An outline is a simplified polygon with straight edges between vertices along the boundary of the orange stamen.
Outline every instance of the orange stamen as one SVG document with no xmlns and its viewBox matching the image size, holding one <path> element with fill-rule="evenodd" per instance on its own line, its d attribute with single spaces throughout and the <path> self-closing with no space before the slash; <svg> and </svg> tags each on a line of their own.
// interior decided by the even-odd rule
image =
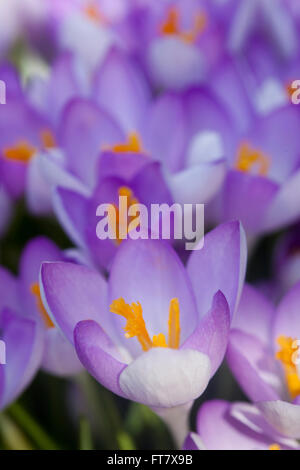
<svg viewBox="0 0 300 470">
<path fill-rule="evenodd" d="M 39 285 L 38 283 L 33 283 L 30 288 L 31 293 L 35 296 L 38 310 L 44 322 L 46 327 L 50 329 L 50 328 L 54 328 L 55 326 L 48 314 L 42 302 Z"/>
<path fill-rule="evenodd" d="M 9 147 L 4 149 L 3 152 L 4 157 L 10 160 L 26 163 L 28 163 L 36 152 L 36 148 L 32 146 L 26 141 L 24 141 L 26 140 L 18 142 L 15 146 Z"/>
<path fill-rule="evenodd" d="M 286 382 L 289 392 L 292 398 L 293 399 L 300 395 L 300 379 L 298 374 L 296 362 L 295 360 L 298 355 L 300 350 L 296 340 L 290 337 L 282 336 L 277 337 L 277 342 L 281 349 L 277 352 L 275 356 L 282 364 L 284 369 Z"/>
<path fill-rule="evenodd" d="M 55 148 L 56 147 L 56 143 L 55 138 L 53 134 L 50 130 L 46 129 L 41 132 L 41 140 L 44 148 L 47 149 Z"/>
<path fill-rule="evenodd" d="M 131 189 L 125 186 L 119 189 L 118 193 L 119 197 L 123 197 L 126 198 L 126 204 L 123 206 L 121 203 L 118 208 L 115 204 L 114 206 L 116 215 L 116 227 L 114 227 L 114 221 L 110 220 L 110 224 L 113 230 L 117 245 L 120 245 L 121 243 L 126 237 L 129 232 L 129 224 L 130 226 L 130 230 L 136 229 L 140 224 L 140 218 L 132 216 L 127 216 L 128 209 L 135 204 L 139 203 L 138 199 L 134 197 L 134 195 Z"/>
<path fill-rule="evenodd" d="M 253 168 L 257 166 L 258 174 L 263 176 L 267 174 L 269 170 L 270 164 L 270 159 L 260 151 L 251 148 L 247 142 L 245 142 L 240 145 L 238 152 L 238 155 L 236 164 L 236 168 L 241 171 L 245 172 L 249 172 Z"/>
<path fill-rule="evenodd" d="M 126 338 L 131 338 L 136 336 L 142 347 L 143 351 L 149 350 L 152 346 L 152 342 L 150 338 L 143 318 L 141 305 L 138 303 L 126 304 L 123 298 L 118 299 L 113 301 L 110 307 L 111 312 L 122 316 L 128 321 L 124 329 Z"/>
<path fill-rule="evenodd" d="M 140 138 L 138 134 L 134 132 L 133 132 L 128 135 L 128 141 L 124 143 L 120 143 L 113 146 L 112 150 L 117 153 L 140 153 L 143 151 L 141 142 Z"/>
<path fill-rule="evenodd" d="M 177 298 L 175 298 L 170 301 L 169 312 L 169 319 L 168 324 L 169 330 L 168 347 L 171 348 L 177 349 L 179 347 L 180 341 L 180 317 L 179 302 Z"/>
<path fill-rule="evenodd" d="M 143 351 L 147 351 L 153 347 L 158 347 L 178 349 L 180 342 L 180 330 L 179 307 L 179 303 L 177 298 L 175 298 L 170 301 L 169 314 L 169 332 L 168 345 L 164 334 L 160 333 L 158 335 L 154 335 L 152 341 L 151 340 L 147 330 L 143 316 L 142 305 L 138 302 L 130 305 L 125 302 L 123 298 L 118 299 L 113 301 L 110 307 L 110 312 L 123 316 L 127 321 L 125 328 L 125 337 L 128 338 L 137 337 L 142 347 Z"/>
<path fill-rule="evenodd" d="M 159 29 L 161 34 L 166 36 L 171 35 L 177 36 L 184 41 L 188 43 L 192 43 L 196 41 L 199 35 L 202 34 L 206 27 L 207 23 L 207 15 L 203 12 L 198 12 L 195 16 L 194 23 L 192 29 L 188 31 L 181 31 L 179 23 L 180 23 L 180 16 L 177 7 L 171 7 L 168 12 L 166 20 L 162 23 Z"/>
<path fill-rule="evenodd" d="M 269 446 L 269 450 L 281 450 L 281 448 L 279 444 L 275 443 L 273 444 L 272 444 Z"/>
<path fill-rule="evenodd" d="M 97 23 L 98 24 L 102 23 L 104 20 L 103 16 L 100 11 L 99 6 L 92 2 L 85 6 L 83 10 L 85 15 L 91 20 Z"/>
</svg>

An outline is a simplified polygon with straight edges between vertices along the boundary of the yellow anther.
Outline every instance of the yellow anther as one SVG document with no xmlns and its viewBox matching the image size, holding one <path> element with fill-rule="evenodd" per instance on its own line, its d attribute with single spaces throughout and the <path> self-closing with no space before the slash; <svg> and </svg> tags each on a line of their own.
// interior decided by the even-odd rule
<svg viewBox="0 0 300 470">
<path fill-rule="evenodd" d="M 169 331 L 168 343 L 168 347 L 171 348 L 177 349 L 179 347 L 180 341 L 180 315 L 179 302 L 177 298 L 173 298 L 170 302 L 169 311 L 168 331 Z"/>
<path fill-rule="evenodd" d="M 113 301 L 110 307 L 110 312 L 123 316 L 127 321 L 126 325 L 124 329 L 126 338 L 131 338 L 136 336 L 142 347 L 143 351 L 149 350 L 152 346 L 152 342 L 146 328 L 145 322 L 143 318 L 142 309 L 140 303 L 133 303 L 130 305 L 125 302 L 123 298 L 118 299 Z"/>
<path fill-rule="evenodd" d="M 139 203 L 138 199 L 134 197 L 134 195 L 131 189 L 125 186 L 118 189 L 118 196 L 126 198 L 126 204 L 123 205 L 119 199 L 119 207 L 114 205 L 116 217 L 116 220 L 111 218 L 109 222 L 115 237 L 117 245 L 119 245 L 127 235 L 129 232 L 129 224 L 130 226 L 130 230 L 136 229 L 140 224 L 140 218 L 133 216 L 128 216 L 128 211 L 130 207 L 134 205 Z M 116 226 L 114 225 L 116 221 Z"/>
<path fill-rule="evenodd" d="M 140 153 L 143 151 L 140 137 L 139 137 L 138 133 L 133 132 L 128 135 L 128 141 L 124 143 L 120 143 L 113 146 L 112 150 L 117 153 Z"/>
<path fill-rule="evenodd" d="M 299 347 L 296 339 L 282 335 L 277 338 L 277 342 L 281 349 L 277 352 L 275 356 L 282 364 L 284 369 L 286 382 L 289 392 L 292 398 L 293 399 L 300 395 L 300 380 L 295 359 L 296 359 L 299 352 Z"/>
<path fill-rule="evenodd" d="M 47 328 L 54 328 L 55 326 L 48 314 L 42 302 L 39 285 L 38 283 L 33 283 L 30 287 L 31 294 L 32 293 L 35 297 L 38 310 Z"/>
<path fill-rule="evenodd" d="M 153 342 L 153 347 L 161 347 L 165 348 L 169 346 L 167 345 L 165 335 L 161 333 L 157 334 L 159 335 L 154 335 L 153 337 L 152 344 Z"/>
<path fill-rule="evenodd" d="M 124 329 L 126 338 L 138 337 L 137 338 L 142 347 L 143 351 L 147 351 L 153 347 L 160 347 L 165 348 L 167 347 L 176 349 L 179 348 L 180 340 L 180 330 L 179 307 L 178 299 L 175 298 L 170 301 L 169 328 L 169 332 L 168 345 L 166 341 L 165 335 L 162 333 L 153 336 L 153 340 L 150 339 L 143 317 L 142 307 L 139 302 L 130 305 L 125 302 L 123 298 L 118 299 L 113 301 L 110 307 L 111 312 L 122 316 L 128 321 Z"/>
<path fill-rule="evenodd" d="M 91 2 L 86 5 L 83 9 L 84 14 L 91 20 L 94 22 L 97 22 L 95 23 L 100 24 L 104 22 L 104 18 L 97 4 L 96 3 L 91 1 Z"/>
<path fill-rule="evenodd" d="M 247 172 L 251 171 L 253 168 L 256 169 L 258 174 L 264 176 L 268 173 L 270 165 L 270 161 L 269 157 L 268 157 L 258 150 L 254 149 L 246 142 L 245 142 L 240 145 L 238 150 L 238 154 L 237 158 L 236 167 L 239 171 Z"/>
<path fill-rule="evenodd" d="M 17 161 L 25 163 L 28 163 L 33 156 L 36 152 L 36 148 L 31 145 L 26 141 L 25 140 L 19 142 L 15 145 L 4 149 L 3 152 L 4 157 L 10 160 Z"/>
<path fill-rule="evenodd" d="M 44 148 L 47 149 L 55 148 L 56 147 L 56 143 L 55 138 L 53 134 L 50 130 L 46 129 L 41 132 L 41 140 Z"/>
<path fill-rule="evenodd" d="M 269 446 L 269 450 L 281 450 L 281 448 L 279 444 L 275 443 L 273 444 L 272 444 Z"/>
<path fill-rule="evenodd" d="M 180 27 L 180 16 L 177 7 L 171 7 L 168 11 L 166 20 L 161 24 L 160 28 L 160 33 L 165 36 L 170 35 L 176 36 L 188 43 L 192 43 L 196 41 L 199 35 L 202 34 L 206 27 L 207 23 L 207 17 L 204 12 L 200 12 L 196 13 L 193 26 L 191 30 L 187 31 L 182 31 Z"/>
</svg>

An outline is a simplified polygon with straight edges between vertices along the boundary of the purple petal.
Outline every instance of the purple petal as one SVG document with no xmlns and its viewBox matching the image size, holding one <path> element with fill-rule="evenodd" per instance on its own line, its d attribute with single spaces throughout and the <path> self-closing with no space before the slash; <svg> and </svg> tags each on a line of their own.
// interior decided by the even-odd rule
<svg viewBox="0 0 300 470">
<path fill-rule="evenodd" d="M 274 443 L 285 443 L 285 441 L 273 431 L 273 435 L 269 435 L 264 432 L 266 427 L 263 418 L 256 407 L 249 404 L 239 403 L 233 404 L 220 400 L 212 400 L 202 405 L 198 414 L 197 421 L 197 430 L 205 446 L 210 450 L 268 450 L 270 445 Z M 248 419 L 237 419 L 236 414 L 238 407 L 240 415 L 244 412 Z M 252 423 L 248 418 L 256 420 Z"/>
<path fill-rule="evenodd" d="M 17 280 L 9 271 L 4 268 L 0 266 L 0 312 L 6 307 L 14 311 L 20 311 L 20 306 L 18 294 L 18 287 Z"/>
<path fill-rule="evenodd" d="M 139 130 L 140 125 L 147 109 L 150 96 L 148 86 L 144 77 L 139 69 L 134 66 L 134 64 L 128 61 L 123 54 L 115 49 L 112 49 L 96 74 L 95 83 L 95 96 L 98 103 L 116 119 L 121 125 L 123 130 L 127 133 Z"/>
<path fill-rule="evenodd" d="M 187 125 L 184 107 L 184 100 L 175 94 L 168 93 L 163 95 L 156 100 L 150 109 L 145 125 L 144 136 L 145 141 L 144 143 L 145 147 L 154 158 L 162 162 L 170 172 L 177 171 L 182 168 L 184 155 L 187 144 Z"/>
<path fill-rule="evenodd" d="M 226 352 L 230 327 L 230 314 L 227 302 L 223 294 L 219 291 L 214 297 L 211 309 L 200 321 L 199 325 L 192 335 L 188 338 L 182 346 L 181 349 L 195 349 L 205 354 L 210 358 L 211 364 L 211 376 L 213 376 L 222 362 Z"/>
<path fill-rule="evenodd" d="M 252 401 L 271 400 L 276 400 L 283 392 L 279 366 L 275 360 L 273 353 L 269 350 L 255 337 L 238 330 L 232 330 L 230 334 L 227 355 L 227 360 L 232 371 L 239 384 L 245 393 Z"/>
<path fill-rule="evenodd" d="M 278 400 L 274 401 L 263 401 L 257 405 L 263 414 L 266 420 L 280 433 L 286 436 L 293 438 L 300 439 L 300 406 L 296 404 L 292 404 L 284 401 Z"/>
<path fill-rule="evenodd" d="M 92 187 L 95 183 L 97 164 L 101 149 L 126 140 L 117 123 L 104 111 L 91 101 L 83 99 L 74 99 L 66 108 L 62 120 L 62 124 L 60 134 L 60 142 L 67 156 L 66 163 L 68 170 L 89 186 Z"/>
<path fill-rule="evenodd" d="M 110 330 L 109 324 L 110 318 L 107 305 L 106 284 L 103 278 L 96 272 L 87 267 L 69 263 L 57 262 L 59 263 L 43 263 L 40 275 L 40 285 L 43 302 L 51 318 L 69 340 L 73 343 L 73 332 L 76 325 L 79 321 L 93 319 L 100 321 L 106 332 Z"/>
<path fill-rule="evenodd" d="M 79 192 L 72 190 L 59 187 L 55 189 L 53 200 L 55 212 L 61 224 L 71 239 L 84 250 L 86 246 L 85 233 L 86 226 L 87 224 L 86 213 L 88 205 L 88 199 Z"/>
<path fill-rule="evenodd" d="M 58 376 L 66 377 L 74 375 L 80 372 L 83 368 L 76 354 L 74 346 L 67 340 L 57 328 L 49 328 L 45 335 L 45 347 L 42 362 L 42 368 L 48 372 Z"/>
<path fill-rule="evenodd" d="M 237 311 L 233 321 L 233 327 L 256 337 L 267 346 L 270 344 L 271 338 L 271 330 L 270 332 L 271 323 L 274 318 L 275 311 L 273 306 L 268 299 L 252 286 L 245 284 L 242 293 Z"/>
<path fill-rule="evenodd" d="M 94 321 L 82 321 L 77 324 L 74 333 L 74 340 L 76 351 L 81 362 L 91 375 L 105 387 L 120 396 L 125 396 L 119 385 L 119 376 L 126 367 L 126 364 L 115 358 L 116 354 L 116 351 L 114 346 L 102 328 Z"/>
<path fill-rule="evenodd" d="M 224 220 L 240 219 L 247 233 L 255 234 L 264 228 L 265 219 L 267 211 L 271 205 L 276 195 L 279 188 L 277 184 L 266 178 L 260 176 L 256 176 L 239 171 L 229 171 L 225 180 L 222 198 L 222 204 Z"/>
<path fill-rule="evenodd" d="M 276 341 L 278 337 L 284 335 L 299 340 L 300 338 L 300 320 L 299 316 L 300 302 L 300 283 L 298 282 L 283 298 L 278 307 L 277 310 L 273 325 L 273 333 L 274 343 L 277 344 Z"/>
<path fill-rule="evenodd" d="M 298 170 L 283 184 L 277 193 L 267 211 L 264 222 L 264 227 L 265 231 L 273 231 L 295 222 L 300 216 L 300 210 L 298 202 L 300 195 L 300 170 Z"/>
<path fill-rule="evenodd" d="M 9 310 L 4 310 L 1 315 L 1 328 L 3 332 L 2 340 L 6 343 L 6 364 L 0 366 L 3 371 L 4 388 L 0 400 L 0 407 L 3 408 L 16 399 L 31 380 L 36 372 L 40 364 L 43 347 L 42 332 L 37 323 L 27 319 L 23 318 Z"/>
<path fill-rule="evenodd" d="M 235 311 L 240 295 L 244 279 L 246 260 L 246 246 L 243 229 L 238 222 L 231 222 L 218 227 L 204 236 L 204 247 L 200 250 L 193 252 L 188 260 L 187 269 L 196 296 L 199 315 L 203 316 L 210 308 L 214 294 L 219 290 L 224 294 L 229 305 L 232 316 Z"/>
<path fill-rule="evenodd" d="M 31 240 L 24 248 L 20 261 L 19 275 L 20 281 L 19 279 L 20 296 L 21 294 L 23 312 L 30 316 L 35 312 L 37 312 L 35 297 L 31 294 L 31 286 L 39 281 L 39 274 L 42 262 L 49 261 L 63 261 L 63 256 L 58 247 L 50 240 L 44 237 L 38 237 Z"/>
</svg>

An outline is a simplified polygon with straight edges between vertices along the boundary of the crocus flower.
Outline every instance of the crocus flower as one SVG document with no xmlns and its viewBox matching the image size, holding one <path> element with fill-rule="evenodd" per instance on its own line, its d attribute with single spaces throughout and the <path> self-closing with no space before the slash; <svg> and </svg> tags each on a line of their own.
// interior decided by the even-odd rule
<svg viewBox="0 0 300 470">
<path fill-rule="evenodd" d="M 117 31 L 119 24 L 122 23 L 130 8 L 130 3 L 124 0 L 116 0 L 112 2 L 105 0 L 68 0 L 65 5 L 61 5 L 62 2 L 54 1 L 48 1 L 49 18 L 59 50 L 68 50 L 75 54 L 88 70 L 92 72 L 95 68 L 105 57 L 110 48 L 116 44 L 122 44 Z"/>
<path fill-rule="evenodd" d="M 1 350 L 0 373 L 0 409 L 5 408 L 18 397 L 29 384 L 40 366 L 43 350 L 43 335 L 39 323 L 32 318 L 27 318 L 18 314 L 18 307 L 16 282 L 9 272 L 0 267 L 0 312 Z"/>
<path fill-rule="evenodd" d="M 235 310 L 243 280 L 245 265 L 245 245 L 243 232 L 237 221 L 219 227 L 205 236 L 204 249 L 192 252 L 186 270 L 169 244 L 159 240 L 127 240 L 122 243 L 111 267 L 108 283 L 95 271 L 83 266 L 65 263 L 44 263 L 41 270 L 40 285 L 43 303 L 53 322 L 60 327 L 66 336 L 75 346 L 79 358 L 88 371 L 103 385 L 120 396 L 148 405 L 163 414 L 169 409 L 175 410 L 190 403 L 204 391 L 210 378 L 220 365 L 225 351 L 230 323 L 230 316 Z"/>
<path fill-rule="evenodd" d="M 135 6 L 126 19 L 127 25 L 127 43 L 139 57 L 146 69 L 151 80 L 157 87 L 176 90 L 185 89 L 190 86 L 198 85 L 206 78 L 208 71 L 218 60 L 222 52 L 225 36 L 222 22 L 218 21 L 220 18 L 217 14 L 218 7 L 210 2 L 195 0 L 188 0 L 184 4 L 178 0 L 170 0 L 163 2 L 140 1 L 136 0 Z"/>
<path fill-rule="evenodd" d="M 140 153 L 122 152 L 122 146 L 113 151 L 109 151 L 102 154 L 98 171 L 99 177 L 94 191 L 88 198 L 79 191 L 58 187 L 54 195 L 54 206 L 55 212 L 61 224 L 74 242 L 84 251 L 93 264 L 105 270 L 109 268 L 114 257 L 125 237 L 122 234 L 122 227 L 125 231 L 124 235 L 127 236 L 133 221 L 134 217 L 128 217 L 128 212 L 134 204 L 143 204 L 147 209 L 149 215 L 151 211 L 151 204 L 166 204 L 170 207 L 173 203 L 171 194 L 163 177 L 159 162 L 155 162 L 145 155 Z M 114 238 L 109 237 L 105 239 L 98 235 L 96 227 L 105 213 L 98 214 L 98 207 L 102 205 L 112 204 L 116 210 L 116 227 L 112 221 L 108 221 L 110 230 Z M 119 200 L 120 196 L 124 198 L 127 207 L 123 207 Z M 141 223 L 137 222 L 138 226 L 142 229 Z M 150 231 L 150 223 L 156 221 L 148 221 Z M 156 224 L 159 228 L 159 218 Z M 173 223 L 171 218 L 169 223 Z"/>
<path fill-rule="evenodd" d="M 298 51 L 298 35 L 296 25 L 293 17 L 281 0 L 247 0 L 243 2 L 232 2 L 233 6 L 235 10 L 229 36 L 229 48 L 235 52 L 243 52 L 253 37 L 254 34 L 259 35 L 264 34 L 264 39 L 272 42 L 278 54 L 290 58 Z M 264 28 L 260 27 L 263 23 Z"/>
<path fill-rule="evenodd" d="M 198 412 L 197 419 L 197 433 L 192 432 L 187 436 L 184 447 L 187 450 L 295 450 L 299 450 L 299 445 L 296 440 L 285 437 L 271 428 L 264 418 L 261 412 L 256 406 L 246 403 L 231 403 L 221 400 L 213 400 L 204 403 Z"/>
<path fill-rule="evenodd" d="M 0 127 L 1 131 L 0 148 L 0 159 L 1 181 L 6 191 L 11 198 L 16 199 L 23 195 L 26 189 L 29 203 L 34 211 L 36 202 L 31 197 L 33 187 L 42 200 L 45 195 L 45 181 L 35 177 L 35 167 L 38 155 L 41 150 L 54 146 L 53 133 L 52 126 L 48 119 L 30 105 L 21 87 L 18 75 L 14 69 L 8 65 L 4 65 L 0 70 L 0 78 L 6 83 L 6 104 L 0 106 Z"/>
<path fill-rule="evenodd" d="M 227 358 L 230 366 L 236 378 L 244 391 L 257 406 L 269 424 L 284 436 L 295 438 L 300 438 L 300 408 L 299 404 L 300 388 L 299 357 L 300 332 L 299 321 L 300 287 L 299 282 L 284 296 L 276 310 L 269 301 L 252 287 L 245 286 L 235 320 L 234 327 L 230 334 Z"/>
<path fill-rule="evenodd" d="M 58 261 L 68 259 L 65 254 L 64 256 L 52 241 L 42 237 L 30 241 L 24 249 L 20 261 L 19 275 L 17 279 L 3 270 L 3 274 L 1 284 L 1 306 L 2 310 L 9 309 L 13 315 L 19 318 L 20 324 L 28 322 L 29 324 L 38 325 L 44 340 L 41 361 L 40 365 L 47 371 L 57 375 L 71 375 L 81 370 L 81 365 L 78 360 L 73 349 L 54 325 L 43 306 L 41 300 L 39 286 L 39 272 L 40 266 L 43 261 Z"/>
<path fill-rule="evenodd" d="M 297 136 L 297 130 L 300 124 L 300 116 L 298 111 L 292 104 L 277 109 L 265 116 L 257 117 L 246 133 L 237 134 L 234 146 L 228 155 L 231 168 L 227 173 L 219 201 L 219 217 L 223 220 L 230 220 L 234 217 L 238 218 L 244 223 L 247 234 L 253 237 L 263 233 L 268 233 L 291 224 L 299 218 L 300 210 L 297 202 L 299 195 L 299 158 Z"/>
</svg>

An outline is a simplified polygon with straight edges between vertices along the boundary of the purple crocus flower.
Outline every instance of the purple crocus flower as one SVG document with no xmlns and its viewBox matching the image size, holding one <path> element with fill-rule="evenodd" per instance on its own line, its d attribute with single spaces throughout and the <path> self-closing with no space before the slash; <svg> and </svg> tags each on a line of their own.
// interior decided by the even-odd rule
<svg viewBox="0 0 300 470">
<path fill-rule="evenodd" d="M 26 189 L 29 205 L 34 210 L 35 208 L 32 193 L 39 188 L 38 194 L 42 199 L 45 194 L 45 181 L 36 180 L 35 173 L 36 163 L 38 159 L 39 152 L 44 149 L 54 146 L 53 127 L 50 121 L 30 105 L 21 87 L 17 73 L 10 65 L 3 65 L 0 70 L 0 78 L 6 83 L 6 104 L 0 106 L 0 127 L 1 131 L 0 148 L 0 163 L 1 181 L 6 191 L 11 198 L 15 199 L 23 195 Z"/>
<path fill-rule="evenodd" d="M 128 223 L 122 222 L 124 214 L 123 210 L 119 205 L 119 196 L 126 198 L 128 210 L 135 204 L 144 204 L 148 210 L 149 215 L 151 211 L 151 204 L 166 204 L 170 207 L 173 203 L 171 195 L 162 174 L 160 164 L 153 161 L 145 155 L 139 153 L 121 152 L 104 152 L 100 158 L 99 175 L 96 187 L 91 196 L 87 197 L 79 192 L 61 187 L 57 188 L 54 197 L 54 206 L 56 214 L 60 222 L 74 242 L 84 251 L 93 264 L 103 269 L 109 269 L 111 262 L 124 238 L 119 234 L 122 223 L 126 225 L 125 230 L 127 235 L 131 218 L 127 219 Z M 117 211 L 117 227 L 111 226 L 112 231 L 116 229 L 115 238 L 100 239 L 97 234 L 97 225 L 101 221 L 97 209 L 101 205 L 113 204 Z"/>
<path fill-rule="evenodd" d="M 248 396 L 258 407 L 269 424 L 284 436 L 295 438 L 300 438 L 300 408 L 299 404 L 300 388 L 299 355 L 299 346 L 300 330 L 299 321 L 300 287 L 299 282 L 284 296 L 276 310 L 268 300 L 253 288 L 249 286 L 245 286 L 230 336 L 227 357 L 230 367 L 242 388 Z"/>
<path fill-rule="evenodd" d="M 43 306 L 41 300 L 39 286 L 39 272 L 42 261 L 60 261 L 68 259 L 56 246 L 53 242 L 43 237 L 39 237 L 30 241 L 25 247 L 20 260 L 19 276 L 16 278 L 9 274 L 3 269 L 1 284 L 1 310 L 9 309 L 15 317 L 19 318 L 20 323 L 38 324 L 44 338 L 43 351 L 41 359 L 41 365 L 45 370 L 54 374 L 64 376 L 73 374 L 81 370 L 81 365 L 78 360 L 73 349 L 54 325 Z"/>
<path fill-rule="evenodd" d="M 179 0 L 169 0 L 162 2 L 141 1 L 137 0 L 134 7 L 126 19 L 127 27 L 125 37 L 129 46 L 139 57 L 154 85 L 161 88 L 177 90 L 200 84 L 206 77 L 208 72 L 218 61 L 223 52 L 225 36 L 223 21 L 220 21 L 221 15 L 220 8 L 211 2 L 195 0 L 187 0 L 184 4 Z"/>
<path fill-rule="evenodd" d="M 229 36 L 229 47 L 232 52 L 244 52 L 254 35 L 263 36 L 266 41 L 272 41 L 277 53 L 283 57 L 290 58 L 294 56 L 298 49 L 298 33 L 294 19 L 284 4 L 282 0 L 247 0 L 243 2 L 232 2 L 235 10 Z"/>
<path fill-rule="evenodd" d="M 58 149 L 44 153 L 41 160 L 42 172 L 50 185 L 72 188 L 86 196 L 96 188 L 98 174 L 97 169 L 99 158 L 104 149 L 113 149 L 120 153 L 144 153 L 161 162 L 164 176 L 174 201 L 180 203 L 204 203 L 210 200 L 220 188 L 223 182 L 226 170 L 225 154 L 219 135 L 230 136 L 230 118 L 224 109 L 206 89 L 192 90 L 181 95 L 167 93 L 153 102 L 148 84 L 141 70 L 120 51 L 112 49 L 96 73 L 89 92 L 93 99 L 81 98 L 72 99 L 65 107 L 57 134 Z M 68 82 L 74 83 L 74 70 L 68 66 Z"/>
<path fill-rule="evenodd" d="M 205 236 L 204 249 L 193 252 L 185 269 L 169 244 L 159 240 L 128 240 L 121 244 L 111 268 L 108 283 L 95 271 L 83 266 L 65 263 L 44 263 L 41 270 L 40 281 L 42 300 L 53 322 L 60 327 L 65 335 L 75 347 L 79 358 L 88 371 L 103 385 L 118 395 L 147 405 L 153 408 L 167 420 L 167 411 L 185 408 L 204 391 L 210 378 L 220 365 L 225 351 L 230 324 L 230 317 L 236 308 L 244 275 L 246 254 L 243 230 L 237 221 L 219 227 Z"/>
<path fill-rule="evenodd" d="M 299 444 L 295 439 L 288 438 L 277 432 L 266 422 L 261 412 L 256 406 L 246 403 L 231 403 L 221 400 L 213 400 L 204 403 L 198 412 L 197 419 L 197 433 L 192 432 L 188 435 L 185 441 L 184 450 L 299 450 Z"/>
<path fill-rule="evenodd" d="M 30 383 L 40 366 L 44 344 L 42 331 L 39 324 L 35 319 L 22 316 L 18 314 L 17 289 L 16 282 L 12 275 L 4 269 L 0 267 L 0 328 L 1 350 L 0 373 L 0 409 L 7 407 L 10 403 L 14 401 Z"/>
</svg>

